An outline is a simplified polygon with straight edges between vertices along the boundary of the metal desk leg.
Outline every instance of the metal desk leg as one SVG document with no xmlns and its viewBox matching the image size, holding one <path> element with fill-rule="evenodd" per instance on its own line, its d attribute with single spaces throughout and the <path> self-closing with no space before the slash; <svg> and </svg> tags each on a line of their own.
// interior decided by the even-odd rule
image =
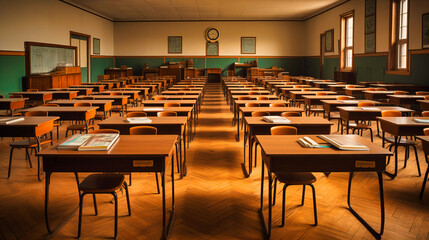
<svg viewBox="0 0 429 240">
<path fill-rule="evenodd" d="M 243 159 L 242 168 L 244 176 L 247 178 L 250 176 L 251 170 L 251 165 L 249 161 L 249 171 L 247 171 L 246 166 L 246 144 L 248 139 L 247 130 L 246 126 L 245 125 L 243 140 Z"/>
<path fill-rule="evenodd" d="M 376 239 L 381 239 L 381 237 L 384 232 L 385 217 L 384 198 L 383 185 L 382 172 L 377 172 L 379 184 L 380 202 L 380 212 L 381 216 L 380 232 L 375 231 L 351 206 L 350 199 L 351 191 L 351 187 L 352 179 L 354 175 L 354 172 L 350 172 L 348 188 L 348 194 L 347 199 L 349 210 L 367 229 Z"/>
<path fill-rule="evenodd" d="M 398 169 L 398 146 L 399 138 L 400 137 L 396 136 L 394 138 L 395 155 L 394 153 L 395 161 L 395 169 L 393 173 L 391 173 L 385 170 L 384 173 L 386 175 L 392 179 L 396 178 Z"/>
<path fill-rule="evenodd" d="M 239 112 L 238 112 L 236 124 L 237 129 L 236 140 L 236 141 L 240 141 L 240 129 L 239 118 L 239 114 L 240 116 Z M 243 115 L 244 117 L 244 114 Z M 243 120 L 244 122 L 244 119 Z"/>
<path fill-rule="evenodd" d="M 263 210 L 263 200 L 264 180 L 264 163 L 262 163 L 261 186 L 261 192 L 260 207 L 259 211 L 263 226 L 265 237 L 265 239 L 270 239 L 271 235 L 272 215 L 272 187 L 272 182 L 273 180 L 271 174 L 268 169 L 268 219 L 268 223 L 266 223 L 266 222 Z"/>
<path fill-rule="evenodd" d="M 183 156 L 184 154 L 183 161 L 183 167 L 182 172 L 183 170 L 183 176 L 186 176 L 187 174 L 187 156 L 186 152 L 187 154 L 186 145 L 186 125 L 184 126 L 183 135 L 183 145 L 184 143 L 183 149 L 184 147 L 183 152 Z M 188 146 L 189 148 L 189 145 Z"/>
</svg>

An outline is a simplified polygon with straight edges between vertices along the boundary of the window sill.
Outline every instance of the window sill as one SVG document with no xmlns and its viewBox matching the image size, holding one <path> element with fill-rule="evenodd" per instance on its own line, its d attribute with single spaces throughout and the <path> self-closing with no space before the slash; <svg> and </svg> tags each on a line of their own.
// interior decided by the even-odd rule
<svg viewBox="0 0 429 240">
<path fill-rule="evenodd" d="M 392 75 L 397 75 L 410 76 L 410 71 L 406 70 L 389 70 L 385 73 Z"/>
</svg>

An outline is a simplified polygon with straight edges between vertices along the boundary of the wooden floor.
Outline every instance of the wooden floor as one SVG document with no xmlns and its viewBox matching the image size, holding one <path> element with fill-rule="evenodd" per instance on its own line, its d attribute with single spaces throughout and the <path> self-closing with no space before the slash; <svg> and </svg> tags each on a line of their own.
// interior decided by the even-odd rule
<svg viewBox="0 0 429 240">
<path fill-rule="evenodd" d="M 197 137 L 190 145 L 188 159 L 188 176 L 181 180 L 176 180 L 176 215 L 170 239 L 263 239 L 261 223 L 258 215 L 260 188 L 260 159 L 256 169 L 250 178 L 244 179 L 241 168 L 243 147 L 241 142 L 236 142 L 234 136 L 236 129 L 231 126 L 232 114 L 224 100 L 220 85 L 214 84 L 208 86 L 197 130 Z M 358 222 L 346 208 L 347 181 L 348 173 L 333 173 L 327 178 L 321 173 L 314 173 L 317 177 L 316 188 L 319 223 L 317 227 L 313 226 L 313 213 L 311 194 L 307 192 L 305 205 L 300 207 L 301 187 L 288 187 L 286 210 L 286 226 L 280 229 L 281 211 L 280 205 L 275 206 L 274 211 L 272 239 L 372 239 L 372 235 Z M 18 150 L 14 160 L 11 179 L 6 179 L 9 154 L 8 142 L 12 140 L 8 138 L 0 141 L 0 238 L 5 239 L 44 239 L 48 237 L 44 223 L 44 182 L 37 181 L 36 168 L 30 169 L 24 158 L 24 151 Z M 405 169 L 400 169 L 398 177 L 393 181 L 385 177 L 386 223 L 383 239 L 429 239 L 429 188 L 425 195 L 425 200 L 420 201 L 418 197 L 423 177 L 418 177 L 413 156 Z M 127 216 L 125 194 L 119 194 L 119 239 L 159 239 L 161 234 L 161 196 L 157 194 L 153 173 L 133 174 L 133 183 L 130 189 L 132 216 Z M 83 239 L 104 239 L 113 237 L 113 205 L 109 203 L 111 196 L 98 196 L 99 216 L 94 216 L 91 196 L 86 197 L 83 221 Z M 378 230 L 379 224 L 378 188 L 375 174 L 361 173 L 354 178 L 352 202 L 357 210 Z M 52 222 L 57 222 L 77 206 L 78 200 L 77 188 L 72 174 L 59 173 L 53 175 L 51 183 L 51 204 L 50 213 Z M 77 213 L 52 239 L 74 239 L 77 234 Z M 428 168 L 419 145 L 419 157 L 423 172 Z M 280 187 L 277 199 L 281 198 Z M 380 139 L 376 138 L 376 142 L 380 143 Z"/>
</svg>

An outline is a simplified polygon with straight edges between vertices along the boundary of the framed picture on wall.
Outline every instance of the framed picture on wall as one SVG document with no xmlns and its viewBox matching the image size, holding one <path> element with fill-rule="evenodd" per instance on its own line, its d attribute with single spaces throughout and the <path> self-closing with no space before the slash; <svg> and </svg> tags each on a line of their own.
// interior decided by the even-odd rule
<svg viewBox="0 0 429 240">
<path fill-rule="evenodd" d="M 426 13 L 422 15 L 422 48 L 429 48 L 429 13 Z"/>
<path fill-rule="evenodd" d="M 372 34 L 367 34 L 365 37 L 365 51 L 366 53 L 370 53 L 375 52 L 376 48 L 375 50 L 375 33 L 370 33 Z"/>
<path fill-rule="evenodd" d="M 376 0 L 365 0 L 365 16 L 369 16 L 377 14 L 376 13 Z"/>
<path fill-rule="evenodd" d="M 100 54 L 100 39 L 98 38 L 93 38 L 93 54 Z"/>
<path fill-rule="evenodd" d="M 325 52 L 334 52 L 334 29 L 331 29 L 327 31 L 325 33 Z"/>
<path fill-rule="evenodd" d="M 182 53 L 182 36 L 168 36 L 168 53 Z"/>
<path fill-rule="evenodd" d="M 209 56 L 219 56 L 219 46 L 218 42 L 206 42 L 206 55 Z"/>
<path fill-rule="evenodd" d="M 256 54 L 256 37 L 241 37 L 241 54 Z"/>
</svg>

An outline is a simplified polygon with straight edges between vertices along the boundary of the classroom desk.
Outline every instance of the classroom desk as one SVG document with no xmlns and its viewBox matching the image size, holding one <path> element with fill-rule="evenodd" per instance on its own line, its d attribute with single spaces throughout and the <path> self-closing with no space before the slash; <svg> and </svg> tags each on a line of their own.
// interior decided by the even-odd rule
<svg viewBox="0 0 429 240">
<path fill-rule="evenodd" d="M 51 101 L 48 103 L 57 104 L 60 106 L 74 106 L 75 103 L 79 103 L 86 102 L 93 104 L 91 105 L 99 108 L 97 110 L 104 112 L 104 116 L 107 117 L 107 113 L 110 113 L 112 106 L 112 102 L 113 104 L 114 100 L 83 100 L 76 99 L 72 100 L 57 100 Z"/>
<path fill-rule="evenodd" d="M 289 96 L 291 100 L 292 104 L 294 104 L 298 102 L 303 102 L 303 96 L 308 95 L 315 95 L 318 93 L 325 93 L 329 95 L 335 95 L 338 93 L 331 91 L 289 91 Z"/>
<path fill-rule="evenodd" d="M 319 95 L 321 96 L 313 95 L 305 95 L 307 96 L 303 96 L 304 102 L 304 110 L 307 117 L 311 112 L 311 107 L 315 105 L 323 105 L 322 100 L 336 100 L 338 96 L 339 97 L 343 96 L 345 95 Z"/>
<path fill-rule="evenodd" d="M 53 126 L 54 121 L 60 118 L 57 116 L 52 116 L 42 117 L 36 116 L 38 117 L 21 117 L 25 119 L 20 121 L 19 121 L 8 124 L 0 124 L 0 137 L 35 137 L 39 146 L 39 151 L 40 149 L 39 141 L 40 143 L 40 137 L 47 133 L 52 132 Z M 2 119 L 6 117 L 1 117 L 0 119 Z"/>
<path fill-rule="evenodd" d="M 282 103 L 286 105 L 286 107 L 288 103 L 286 101 L 277 99 L 267 100 L 255 100 L 257 99 L 249 100 L 241 100 L 235 99 L 232 104 L 233 104 L 232 109 L 234 115 L 233 120 L 233 125 L 234 127 L 237 122 L 238 124 L 239 119 L 238 114 L 239 116 L 239 109 L 240 107 L 244 107 L 247 103 L 259 103 L 260 105 L 260 107 L 269 107 L 270 104 L 275 103 Z"/>
<path fill-rule="evenodd" d="M 380 123 L 382 130 L 382 134 L 383 140 L 386 132 L 394 136 L 395 158 L 395 168 L 393 173 L 385 171 L 386 175 L 393 179 L 397 176 L 398 170 L 398 156 L 397 151 L 399 140 L 401 136 L 413 136 L 424 135 L 423 129 L 429 127 L 429 123 L 418 123 L 414 121 L 414 117 L 377 117 L 377 119 Z M 424 119 L 429 120 L 429 117 L 418 117 L 418 119 Z M 384 148 L 384 141 L 383 146 Z"/>
<path fill-rule="evenodd" d="M 245 177 L 249 177 L 252 172 L 253 151 L 254 137 L 257 135 L 271 135 L 270 128 L 276 126 L 292 126 L 297 128 L 299 134 L 307 134 L 311 135 L 320 134 L 330 134 L 330 130 L 333 123 L 327 120 L 320 117 L 287 117 L 290 121 L 290 123 L 270 123 L 263 120 L 263 117 L 244 117 L 244 141 L 243 145 L 244 149 L 244 160 L 242 166 Z M 248 156 L 248 172 L 246 169 L 246 145 L 247 141 L 249 143 Z M 257 143 L 255 146 L 255 154 L 257 151 Z M 255 155 L 255 162 L 256 160 L 256 153 Z"/>
<path fill-rule="evenodd" d="M 170 90 L 163 91 L 162 90 L 161 95 L 196 95 L 201 96 L 202 94 L 202 90 L 192 90 L 192 89 L 189 91 L 179 91 L 181 90 L 176 91 Z"/>
<path fill-rule="evenodd" d="M 330 135 L 342 140 L 360 143 L 369 147 L 369 151 L 342 151 L 335 148 L 322 148 L 314 149 L 301 147 L 297 141 L 306 135 L 272 136 L 265 136 L 257 135 L 256 140 L 262 149 L 262 159 L 261 190 L 260 207 L 259 211 L 263 226 L 264 232 L 267 239 L 271 238 L 272 220 L 272 198 L 273 196 L 272 187 L 268 187 L 268 216 L 267 220 L 265 219 L 264 208 L 264 194 L 265 168 L 267 168 L 268 176 L 268 186 L 272 186 L 273 182 L 273 174 L 280 172 L 350 172 L 348 184 L 347 200 L 348 208 L 351 212 L 365 227 L 376 239 L 380 239 L 384 231 L 385 215 L 383 184 L 382 173 L 385 169 L 386 157 L 393 155 L 389 151 L 357 135 L 346 135 L 348 136 Z M 351 195 L 351 184 L 355 172 L 376 172 L 378 177 L 380 206 L 380 232 L 375 231 L 352 207 L 350 201 Z M 310 137 L 317 142 L 325 142 L 315 137 Z"/>
<path fill-rule="evenodd" d="M 323 91 L 323 89 L 321 88 L 308 87 L 302 88 L 291 88 L 287 87 L 289 88 L 280 88 L 280 92 L 281 94 L 280 98 L 282 95 L 284 99 L 290 99 L 290 92 L 293 91 L 303 91 L 303 89 L 307 89 L 304 91 Z"/>
<path fill-rule="evenodd" d="M 186 166 L 187 160 L 186 142 L 187 140 L 187 128 L 186 130 L 188 120 L 187 117 L 148 117 L 153 121 L 150 123 L 140 123 L 132 124 L 126 121 L 126 117 L 110 117 L 98 123 L 100 129 L 114 129 L 119 130 L 121 135 L 129 135 L 129 128 L 136 126 L 152 126 L 157 128 L 157 135 L 171 135 L 173 134 L 179 136 L 179 150 L 181 165 L 181 177 L 186 176 L 187 170 Z M 183 147 L 183 158 L 182 155 L 182 145 Z"/>
<path fill-rule="evenodd" d="M 88 132 L 88 122 L 95 117 L 97 108 L 99 107 L 77 107 L 65 106 L 61 107 L 43 106 L 40 106 L 36 107 L 24 109 L 23 108 L 22 112 L 37 111 L 43 111 L 48 112 L 49 117 L 50 116 L 59 116 L 61 121 L 68 121 L 66 120 L 75 121 L 84 121 L 86 126 L 86 132 Z"/>
<path fill-rule="evenodd" d="M 13 115 L 13 111 L 17 109 L 20 109 L 25 107 L 25 101 L 29 99 L 27 98 L 0 98 L 0 110 L 5 110 L 10 111 L 10 115 Z"/>
<path fill-rule="evenodd" d="M 149 91 L 151 89 L 147 88 L 132 88 L 126 87 L 128 88 L 118 88 L 114 90 L 117 91 L 138 91 L 138 94 L 142 100 L 146 99 L 147 95 L 148 97 Z"/>
<path fill-rule="evenodd" d="M 101 95 L 92 95 L 90 96 L 94 98 L 94 100 L 113 100 L 113 101 L 112 105 L 121 106 L 122 111 L 122 115 L 124 113 L 127 108 L 127 105 L 129 96 L 125 95 L 103 95 L 99 94 Z M 79 96 L 75 99 L 78 100 L 84 97 L 85 96 Z"/>
<path fill-rule="evenodd" d="M 224 91 L 224 96 L 228 99 L 230 95 L 232 95 L 235 93 L 239 93 L 234 95 L 241 95 L 240 91 L 241 92 L 243 92 L 243 95 L 247 95 L 250 92 L 259 92 L 264 91 L 264 93 L 270 94 L 271 92 L 262 87 L 227 87 L 226 91 Z M 251 90 L 251 89 L 255 89 L 256 90 Z"/>
<path fill-rule="evenodd" d="M 45 222 L 47 230 L 51 236 L 69 220 L 78 209 L 77 207 L 63 220 L 55 230 L 51 229 L 51 224 L 49 221 L 49 203 L 50 182 L 52 173 L 59 172 L 157 172 L 161 173 L 162 199 L 162 209 L 163 223 L 161 239 L 167 239 L 170 233 L 175 214 L 174 167 L 174 150 L 177 140 L 177 135 L 161 135 L 145 136 L 137 135 L 129 136 L 121 135 L 118 140 L 109 151 L 81 151 L 57 150 L 57 146 L 44 150 L 37 155 L 43 157 L 43 169 L 46 173 L 45 184 Z M 170 216 L 167 220 L 166 191 L 166 173 L 168 164 L 171 164 L 171 210 Z"/>
<path fill-rule="evenodd" d="M 144 86 L 153 86 L 154 89 L 158 89 L 158 91 L 164 90 L 165 88 L 163 84 L 164 82 L 147 81 L 142 81 L 144 82 L 137 82 L 134 84 L 131 85 Z"/>
<path fill-rule="evenodd" d="M 51 88 L 46 90 L 47 91 L 75 91 L 79 92 L 76 94 L 81 95 L 87 96 L 92 94 L 93 93 L 93 89 L 91 88 Z"/>
<path fill-rule="evenodd" d="M 337 107 L 340 112 L 340 116 L 342 120 L 346 121 L 346 133 L 349 134 L 349 121 L 376 121 L 377 117 L 381 117 L 381 112 L 385 110 L 394 110 L 399 111 L 407 115 L 413 115 L 415 111 L 410 109 L 400 107 L 384 106 L 378 106 L 374 107 L 369 107 L 370 109 L 366 108 L 364 111 L 361 107 Z M 377 134 L 379 134 L 379 127 L 377 121 Z M 341 135 L 343 132 L 343 127 L 341 127 Z"/>
<path fill-rule="evenodd" d="M 362 92 L 367 90 L 365 89 L 367 88 L 344 88 L 345 94 L 348 96 L 353 96 L 360 99 L 364 98 L 365 94 Z"/>
<path fill-rule="evenodd" d="M 385 88 L 388 90 L 397 90 L 413 92 L 419 91 L 423 91 L 428 90 L 428 87 L 426 86 L 421 86 L 413 84 L 407 84 L 403 83 L 393 84 L 384 83 L 382 84 L 370 84 L 371 87 L 381 88 Z"/>
<path fill-rule="evenodd" d="M 101 82 L 94 82 L 86 83 L 82 83 L 83 86 L 104 86 L 104 89 L 110 90 L 111 89 L 116 86 L 114 85 L 116 84 L 109 82 L 103 82 L 99 81 Z"/>
<path fill-rule="evenodd" d="M 53 97 L 51 98 L 56 99 L 60 99 L 71 100 L 77 97 L 78 95 L 78 91 L 52 91 Z"/>
<path fill-rule="evenodd" d="M 331 85 L 338 85 L 334 82 L 314 82 L 314 87 L 318 88 L 322 88 L 326 90 L 329 90 Z"/>
<path fill-rule="evenodd" d="M 326 118 L 328 118 L 328 120 L 331 120 L 331 112 L 340 111 L 336 108 L 338 107 L 345 106 L 357 106 L 359 102 L 371 102 L 375 104 L 376 105 L 380 105 L 381 103 L 376 101 L 366 100 L 358 100 L 354 99 L 352 100 L 321 100 L 321 102 L 323 105 L 324 113 L 323 117 Z"/>
<path fill-rule="evenodd" d="M 134 84 L 130 85 L 126 85 L 126 87 L 137 88 L 149 88 L 151 93 L 153 93 L 157 92 L 158 85 L 142 84 Z"/>
<path fill-rule="evenodd" d="M 86 85 L 72 85 L 68 87 L 71 88 L 92 88 L 93 90 L 93 92 L 97 92 L 99 93 L 103 91 L 104 91 L 105 87 L 104 85 L 99 85 L 101 84 L 95 85 L 96 84 L 91 85 L 90 84 Z"/>
<path fill-rule="evenodd" d="M 125 96 L 129 96 L 128 100 L 131 100 L 132 104 L 135 106 L 139 98 L 139 95 L 140 91 L 128 90 L 114 90 L 110 91 L 105 91 L 99 94 L 104 95 L 110 95 L 116 93 L 120 93 L 120 94 Z"/>
<path fill-rule="evenodd" d="M 390 100 L 389 99 L 389 103 L 397 105 L 416 105 L 418 104 L 417 100 L 424 100 L 425 96 L 421 95 L 387 95 L 387 96 Z"/>
<path fill-rule="evenodd" d="M 422 142 L 422 147 L 425 155 L 425 159 L 428 165 L 423 181 L 422 187 L 419 198 L 422 199 L 423 199 L 424 189 L 425 191 L 426 182 L 428 181 L 429 169 L 429 157 L 428 159 L 429 151 L 429 136 L 417 136 L 416 138 L 421 140 Z"/>
<path fill-rule="evenodd" d="M 347 88 L 349 86 L 354 86 L 354 88 L 364 88 L 364 86 L 362 85 L 343 84 L 332 84 L 334 85 L 329 85 L 329 90 L 331 91 L 342 92 L 342 94 L 345 94 L 345 88 Z"/>
<path fill-rule="evenodd" d="M 420 107 L 422 111 L 429 111 L 429 100 L 418 100 L 416 101 L 420 103 Z"/>
<path fill-rule="evenodd" d="M 41 101 L 44 103 L 47 101 L 52 100 L 53 96 L 53 92 L 45 91 L 40 91 L 36 92 L 14 92 L 9 94 L 12 95 L 21 95 L 25 98 L 27 98 L 30 100 L 37 101 Z"/>
<path fill-rule="evenodd" d="M 371 100 L 379 100 L 388 99 L 388 96 L 386 95 L 393 95 L 394 93 L 394 91 L 363 91 L 364 95 L 365 93 L 365 98 Z"/>
</svg>

